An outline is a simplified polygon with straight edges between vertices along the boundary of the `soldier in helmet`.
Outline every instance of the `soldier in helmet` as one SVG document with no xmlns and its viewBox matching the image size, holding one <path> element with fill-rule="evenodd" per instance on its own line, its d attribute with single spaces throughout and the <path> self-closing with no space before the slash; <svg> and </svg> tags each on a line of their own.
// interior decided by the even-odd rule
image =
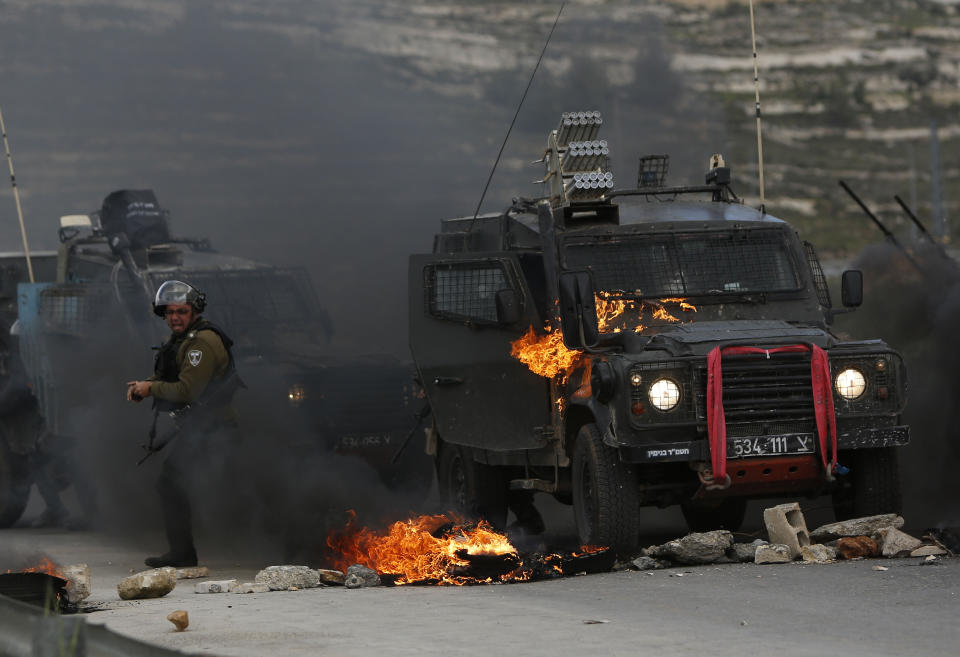
<svg viewBox="0 0 960 657">
<path fill-rule="evenodd" d="M 239 440 L 236 417 L 231 405 L 233 394 L 243 385 L 237 375 L 231 351 L 232 341 L 221 329 L 200 316 L 206 304 L 206 295 L 187 283 L 171 280 L 163 283 L 157 291 L 153 306 L 155 314 L 165 318 L 172 333 L 156 355 L 154 375 L 148 379 L 128 382 L 127 400 L 138 402 L 151 395 L 154 399 L 155 413 L 172 410 L 177 418 L 178 433 L 170 443 L 157 486 L 161 498 L 164 522 L 170 549 L 162 556 L 146 558 L 145 563 L 151 567 L 173 566 L 177 567 L 196 566 L 197 559 L 192 530 L 191 506 L 189 492 L 197 471 L 223 459 L 222 450 L 228 449 Z"/>
</svg>

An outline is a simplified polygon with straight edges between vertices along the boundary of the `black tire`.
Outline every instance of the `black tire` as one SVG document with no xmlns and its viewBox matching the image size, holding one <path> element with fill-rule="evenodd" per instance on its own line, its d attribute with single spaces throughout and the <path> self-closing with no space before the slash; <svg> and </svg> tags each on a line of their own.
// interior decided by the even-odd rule
<svg viewBox="0 0 960 657">
<path fill-rule="evenodd" d="M 440 495 L 451 511 L 473 519 L 482 519 L 488 521 L 496 530 L 502 530 L 506 527 L 507 511 L 508 480 L 505 472 L 499 468 L 478 463 L 472 459 L 468 451 L 459 446 L 441 442 L 437 470 Z"/>
<path fill-rule="evenodd" d="M 746 511 L 747 502 L 746 498 L 726 498 L 712 502 L 686 502 L 681 505 L 681 509 L 689 530 L 696 532 L 702 532 L 720 529 L 724 529 L 733 532 L 738 531 L 743 523 Z"/>
<path fill-rule="evenodd" d="M 28 461 L 26 457 L 14 454 L 5 445 L 0 442 L 0 528 L 6 528 L 10 527 L 19 520 L 26 506 L 29 496 L 31 481 L 29 476 Z"/>
<path fill-rule="evenodd" d="M 611 547 L 620 556 L 631 556 L 637 549 L 639 542 L 639 496 L 637 475 L 634 467 L 621 461 L 617 450 L 605 445 L 595 424 L 586 424 L 578 432 L 574 448 L 572 480 L 574 514 L 581 544 Z"/>
<path fill-rule="evenodd" d="M 896 448 L 886 448 L 855 450 L 842 455 L 840 461 L 845 464 L 849 463 L 850 472 L 840 477 L 839 486 L 833 493 L 833 505 L 836 519 L 841 520 L 888 513 L 901 513 L 902 505 L 899 476 L 898 457 Z"/>
</svg>

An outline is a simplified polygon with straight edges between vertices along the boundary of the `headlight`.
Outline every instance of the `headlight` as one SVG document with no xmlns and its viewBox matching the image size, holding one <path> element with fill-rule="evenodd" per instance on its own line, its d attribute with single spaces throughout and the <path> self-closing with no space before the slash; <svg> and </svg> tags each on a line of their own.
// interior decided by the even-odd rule
<svg viewBox="0 0 960 657">
<path fill-rule="evenodd" d="M 858 370 L 850 368 L 842 371 L 838 374 L 835 380 L 835 387 L 839 395 L 846 400 L 854 400 L 863 395 L 866 387 L 866 380 L 862 373 Z"/>
<path fill-rule="evenodd" d="M 306 390 L 301 384 L 293 384 L 288 391 L 288 399 L 291 405 L 298 406 L 306 399 Z"/>
<path fill-rule="evenodd" d="M 672 379 L 662 378 L 656 381 L 651 385 L 648 393 L 650 402 L 660 411 L 669 411 L 676 407 L 680 401 L 680 390 L 678 385 Z"/>
</svg>

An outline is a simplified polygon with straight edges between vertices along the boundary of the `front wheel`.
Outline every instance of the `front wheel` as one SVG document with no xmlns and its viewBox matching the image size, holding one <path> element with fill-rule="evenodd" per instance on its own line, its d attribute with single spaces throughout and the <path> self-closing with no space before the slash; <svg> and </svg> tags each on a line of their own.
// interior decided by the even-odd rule
<svg viewBox="0 0 960 657">
<path fill-rule="evenodd" d="M 849 463 L 849 473 L 840 477 L 839 486 L 833 493 L 833 505 L 836 518 L 840 520 L 890 513 L 900 513 L 902 506 L 899 477 L 898 461 L 896 447 L 855 450 L 840 456 Z"/>
<path fill-rule="evenodd" d="M 502 469 L 478 463 L 472 459 L 468 451 L 459 446 L 441 442 L 437 468 L 439 489 L 441 497 L 453 512 L 469 517 L 487 520 L 495 529 L 503 530 L 506 524 L 508 484 L 507 477 Z"/>
<path fill-rule="evenodd" d="M 27 504 L 31 484 L 27 458 L 13 453 L 0 441 L 0 528 L 6 528 L 11 526 L 20 518 Z"/>
<path fill-rule="evenodd" d="M 637 475 L 634 467 L 621 461 L 617 450 L 604 444 L 599 431 L 593 423 L 582 426 L 577 435 L 573 456 L 573 506 L 579 538 L 582 544 L 609 547 L 622 556 L 631 555 L 639 545 L 639 496 Z"/>
</svg>

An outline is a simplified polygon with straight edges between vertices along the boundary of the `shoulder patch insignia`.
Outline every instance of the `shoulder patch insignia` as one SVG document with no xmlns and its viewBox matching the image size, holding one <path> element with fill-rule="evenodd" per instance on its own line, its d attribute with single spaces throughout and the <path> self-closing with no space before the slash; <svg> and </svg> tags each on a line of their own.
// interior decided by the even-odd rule
<svg viewBox="0 0 960 657">
<path fill-rule="evenodd" d="M 197 349 L 192 350 L 188 351 L 187 356 L 189 363 L 194 367 L 198 365 L 201 361 L 203 355 L 201 350 Z"/>
</svg>

